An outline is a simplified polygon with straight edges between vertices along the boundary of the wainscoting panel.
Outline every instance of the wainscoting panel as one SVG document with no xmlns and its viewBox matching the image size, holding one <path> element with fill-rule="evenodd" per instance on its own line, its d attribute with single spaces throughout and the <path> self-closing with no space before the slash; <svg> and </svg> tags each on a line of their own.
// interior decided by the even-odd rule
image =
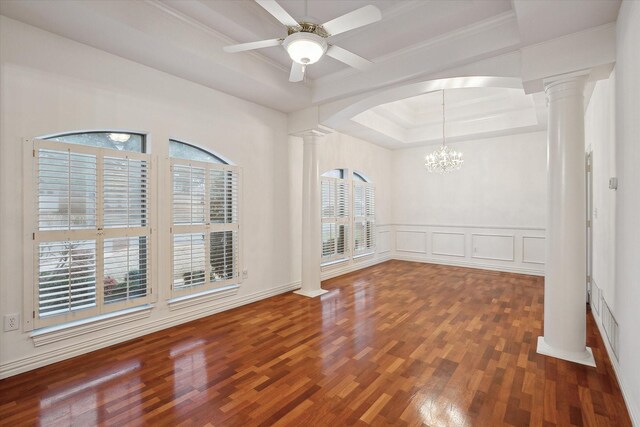
<svg viewBox="0 0 640 427">
<path fill-rule="evenodd" d="M 398 224 L 397 224 L 392 224 L 389 230 L 391 245 L 395 241 L 396 247 L 390 249 L 389 258 L 394 259 L 451 265 L 536 275 L 544 275 L 545 240 L 545 229 L 540 227 L 491 226 L 475 225 Z"/>
<path fill-rule="evenodd" d="M 432 255 L 440 255 L 460 257 L 465 257 L 465 233 L 441 232 L 432 232 Z"/>
<path fill-rule="evenodd" d="M 506 261 L 514 261 L 515 259 L 514 235 L 486 234 L 478 234 L 472 233 L 472 257 L 482 259 Z"/>
<path fill-rule="evenodd" d="M 523 262 L 527 263 L 536 264 L 544 264 L 545 260 L 545 238 L 538 236 L 523 236 L 522 241 Z"/>
<path fill-rule="evenodd" d="M 396 232 L 396 251 L 399 252 L 427 254 L 426 239 L 426 231 L 408 231 L 400 230 Z"/>
<path fill-rule="evenodd" d="M 604 297 L 601 292 L 601 301 L 600 305 L 601 311 L 601 319 L 606 335 L 608 341 L 616 359 L 618 359 L 618 343 L 619 339 L 618 324 L 611 310 Z"/>
<path fill-rule="evenodd" d="M 378 236 L 376 245 L 378 254 L 383 254 L 387 253 L 391 251 L 390 242 L 390 236 L 391 232 L 387 229 L 388 230 L 378 230 Z"/>
<path fill-rule="evenodd" d="M 602 299 L 602 294 L 601 290 L 594 279 L 592 278 L 590 291 L 590 304 L 595 313 L 600 317 L 601 309 L 600 307 Z"/>
</svg>

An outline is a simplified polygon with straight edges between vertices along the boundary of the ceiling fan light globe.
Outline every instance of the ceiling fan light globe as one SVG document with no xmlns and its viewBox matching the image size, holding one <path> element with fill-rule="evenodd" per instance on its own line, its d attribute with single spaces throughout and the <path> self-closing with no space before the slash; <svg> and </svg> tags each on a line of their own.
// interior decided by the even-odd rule
<svg viewBox="0 0 640 427">
<path fill-rule="evenodd" d="M 292 34 L 286 38 L 283 44 L 291 59 L 295 62 L 305 65 L 313 64 L 320 60 L 326 51 L 327 47 L 326 41 L 321 37 L 311 33 L 304 33 L 301 32 Z"/>
</svg>

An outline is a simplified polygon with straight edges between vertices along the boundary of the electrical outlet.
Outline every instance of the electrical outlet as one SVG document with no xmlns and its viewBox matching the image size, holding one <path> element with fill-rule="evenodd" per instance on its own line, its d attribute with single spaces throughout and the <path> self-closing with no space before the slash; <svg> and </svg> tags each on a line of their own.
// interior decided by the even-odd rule
<svg viewBox="0 0 640 427">
<path fill-rule="evenodd" d="M 4 332 L 8 331 L 17 330 L 19 327 L 19 314 L 15 313 L 16 314 L 8 314 L 4 315 Z"/>
<path fill-rule="evenodd" d="M 244 269 L 243 272 L 243 279 L 247 279 L 248 277 L 248 269 Z"/>
</svg>

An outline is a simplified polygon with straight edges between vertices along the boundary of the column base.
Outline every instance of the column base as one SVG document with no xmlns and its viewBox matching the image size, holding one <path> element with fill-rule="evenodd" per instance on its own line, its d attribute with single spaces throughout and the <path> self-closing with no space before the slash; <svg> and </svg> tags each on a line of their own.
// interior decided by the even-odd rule
<svg viewBox="0 0 640 427">
<path fill-rule="evenodd" d="M 593 367 L 597 367 L 595 361 L 591 348 L 585 347 L 585 352 L 572 352 L 555 348 L 546 343 L 543 336 L 538 337 L 537 349 L 537 353 L 552 357 L 577 363 Z"/>
<path fill-rule="evenodd" d="M 311 298 L 313 298 L 324 294 L 330 291 L 322 289 L 319 289 L 308 291 L 300 289 L 300 290 L 293 292 L 296 294 Z"/>
</svg>

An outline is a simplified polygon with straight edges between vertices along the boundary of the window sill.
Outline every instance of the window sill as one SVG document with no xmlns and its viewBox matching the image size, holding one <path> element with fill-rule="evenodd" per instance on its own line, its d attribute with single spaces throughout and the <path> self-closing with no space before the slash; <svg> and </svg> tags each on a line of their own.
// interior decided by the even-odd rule
<svg viewBox="0 0 640 427">
<path fill-rule="evenodd" d="M 167 301 L 171 311 L 207 302 L 232 296 L 238 294 L 239 285 L 234 284 L 189 295 L 173 298 Z"/>
<path fill-rule="evenodd" d="M 45 345 L 65 340 L 90 333 L 149 317 L 153 306 L 149 304 L 132 308 L 118 311 L 58 325 L 38 329 L 33 331 L 30 335 L 36 347 Z"/>
<path fill-rule="evenodd" d="M 357 260 L 359 260 L 363 258 L 369 257 L 373 257 L 375 254 L 375 252 L 368 252 L 370 253 L 365 253 L 356 255 L 353 257 L 354 261 Z"/>
<path fill-rule="evenodd" d="M 349 261 L 349 258 L 345 258 L 339 260 L 329 261 L 325 263 L 322 263 L 321 266 L 322 269 L 327 268 L 333 267 L 346 262 Z"/>
</svg>

